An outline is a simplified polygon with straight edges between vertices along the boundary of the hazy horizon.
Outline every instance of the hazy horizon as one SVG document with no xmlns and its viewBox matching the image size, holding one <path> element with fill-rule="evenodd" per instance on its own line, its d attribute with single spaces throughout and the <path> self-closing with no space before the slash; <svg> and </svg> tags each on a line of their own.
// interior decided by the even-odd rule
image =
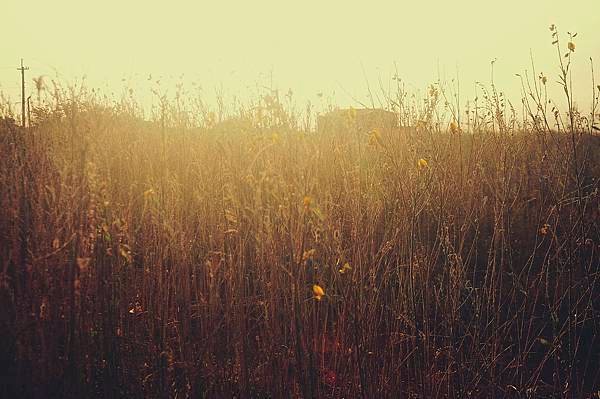
<svg viewBox="0 0 600 399">
<path fill-rule="evenodd" d="M 396 71 L 410 91 L 423 90 L 440 77 L 444 82 L 459 77 L 462 101 L 475 97 L 475 82 L 490 83 L 490 61 L 494 60 L 495 84 L 514 101 L 519 99 L 520 81 L 514 74 L 531 70 L 530 53 L 534 58 L 537 73 L 543 72 L 553 84 L 558 75 L 558 61 L 548 27 L 555 23 L 561 33 L 562 47 L 566 51 L 567 31 L 578 33 L 573 61 L 573 81 L 576 102 L 587 104 L 591 97 L 590 57 L 597 61 L 600 57 L 600 3 L 592 0 L 579 0 L 564 8 L 558 1 L 531 1 L 526 4 L 513 0 L 482 7 L 482 3 L 468 0 L 454 2 L 414 3 L 371 2 L 367 3 L 333 1 L 323 5 L 315 1 L 288 4 L 271 0 L 248 3 L 227 1 L 196 5 L 181 1 L 165 3 L 119 2 L 112 0 L 91 6 L 68 0 L 26 3 L 8 0 L 4 6 L 4 17 L 0 32 L 6 39 L 1 46 L 0 89 L 16 103 L 20 100 L 20 76 L 17 68 L 22 57 L 26 61 L 28 93 L 33 95 L 32 78 L 43 75 L 69 82 L 85 76 L 87 86 L 118 94 L 126 87 L 132 87 L 140 101 L 152 102 L 151 88 L 160 80 L 162 88 L 172 95 L 175 84 L 180 81 L 190 90 L 200 86 L 209 100 L 218 87 L 228 99 L 234 96 L 244 99 L 252 96 L 257 86 L 271 86 L 283 92 L 292 90 L 299 106 L 308 101 L 318 105 L 320 92 L 338 106 L 356 105 L 355 99 L 368 103 L 367 86 L 377 89 L 380 78 L 386 86 Z M 561 93 L 554 83 L 554 92 Z"/>
</svg>

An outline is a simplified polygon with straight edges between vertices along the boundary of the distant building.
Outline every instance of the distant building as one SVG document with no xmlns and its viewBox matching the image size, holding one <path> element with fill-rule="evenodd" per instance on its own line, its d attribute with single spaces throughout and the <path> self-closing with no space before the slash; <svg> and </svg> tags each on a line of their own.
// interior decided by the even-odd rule
<svg viewBox="0 0 600 399">
<path fill-rule="evenodd" d="M 335 110 L 322 115 L 318 116 L 317 121 L 317 131 L 322 132 L 330 132 L 351 131 L 368 132 L 374 129 L 379 129 L 382 133 L 394 130 L 398 127 L 398 122 L 396 114 L 392 112 L 380 109 L 360 109 L 348 108 Z"/>
</svg>

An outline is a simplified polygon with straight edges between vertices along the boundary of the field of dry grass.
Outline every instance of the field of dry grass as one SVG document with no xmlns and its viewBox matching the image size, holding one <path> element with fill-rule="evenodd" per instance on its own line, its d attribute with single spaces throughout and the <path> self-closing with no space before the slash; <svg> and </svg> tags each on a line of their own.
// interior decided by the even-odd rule
<svg viewBox="0 0 600 399">
<path fill-rule="evenodd" d="M 63 90 L 57 86 L 51 99 L 35 110 L 34 126 L 24 130 L 5 119 L 0 122 L 0 362 L 3 397 L 344 398 L 494 398 L 589 397 L 600 389 L 599 271 L 600 231 L 599 203 L 600 143 L 589 117 L 571 108 L 556 115 L 535 103 L 535 90 L 524 104 L 520 120 L 492 85 L 478 106 L 459 119 L 441 86 L 432 87 L 425 98 L 410 103 L 406 96 L 390 97 L 390 108 L 408 128 L 362 131 L 349 110 L 344 130 L 317 132 L 275 92 L 267 92 L 253 104 L 222 111 L 164 100 L 150 123 L 144 120 L 131 97 L 113 104 L 86 91 Z"/>
</svg>

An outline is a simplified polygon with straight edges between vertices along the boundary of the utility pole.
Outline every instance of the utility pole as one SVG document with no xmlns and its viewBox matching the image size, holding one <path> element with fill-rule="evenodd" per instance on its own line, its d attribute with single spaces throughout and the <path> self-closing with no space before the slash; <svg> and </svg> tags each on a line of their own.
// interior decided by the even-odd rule
<svg viewBox="0 0 600 399">
<path fill-rule="evenodd" d="M 29 70 L 29 68 L 28 67 L 24 67 L 23 63 L 23 59 L 21 59 L 21 67 L 16 69 L 20 71 L 21 71 L 22 89 L 22 126 L 24 127 L 26 126 L 26 122 L 25 103 L 26 102 L 25 95 L 25 70 Z"/>
</svg>

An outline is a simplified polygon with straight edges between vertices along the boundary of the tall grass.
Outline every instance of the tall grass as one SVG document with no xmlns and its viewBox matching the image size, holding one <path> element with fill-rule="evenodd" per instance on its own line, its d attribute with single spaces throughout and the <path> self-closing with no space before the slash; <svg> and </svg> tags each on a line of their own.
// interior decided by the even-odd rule
<svg viewBox="0 0 600 399">
<path fill-rule="evenodd" d="M 524 78 L 523 120 L 493 84 L 482 88 L 482 101 L 475 109 L 461 110 L 450 87 L 435 84 L 423 99 L 411 99 L 398 84 L 397 93 L 382 96 L 407 128 L 365 133 L 349 112 L 344 131 L 311 132 L 311 114 L 300 114 L 275 92 L 268 92 L 251 104 L 211 110 L 202 101 L 177 97 L 171 101 L 162 95 L 152 122 L 146 122 L 132 96 L 114 103 L 82 88 L 66 90 L 56 85 L 51 99 L 35 109 L 35 127 L 20 129 L 6 119 L 0 124 L 0 306 L 2 393 L 5 397 L 299 397 L 307 398 L 460 397 L 584 397 L 600 390 L 598 285 L 600 140 L 593 134 L 594 116 L 576 112 L 571 99 L 565 112 L 547 112 L 542 77 Z M 568 66 L 563 64 L 566 92 L 569 98 Z M 325 296 L 315 295 L 314 286 L 322 287 Z"/>
</svg>

